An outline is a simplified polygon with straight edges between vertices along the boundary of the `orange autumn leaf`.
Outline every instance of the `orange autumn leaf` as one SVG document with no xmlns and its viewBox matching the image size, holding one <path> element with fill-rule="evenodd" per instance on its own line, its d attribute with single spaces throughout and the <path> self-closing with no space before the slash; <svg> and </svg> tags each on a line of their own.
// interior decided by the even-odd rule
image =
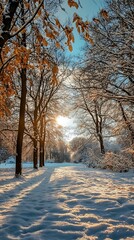
<svg viewBox="0 0 134 240">
<path fill-rule="evenodd" d="M 20 48 L 15 48 L 14 50 L 14 54 L 17 55 L 20 53 Z"/>
<path fill-rule="evenodd" d="M 69 7 L 76 7 L 74 8 L 78 9 L 78 4 L 73 0 L 68 0 L 68 3 Z"/>
<path fill-rule="evenodd" d="M 52 30 L 54 30 L 54 28 L 52 24 L 50 23 L 48 23 L 49 28 Z"/>
<path fill-rule="evenodd" d="M 55 37 L 53 33 L 51 32 L 53 31 L 48 31 L 46 28 L 45 33 L 46 31 L 46 36 L 51 39 L 55 39 Z"/>
<path fill-rule="evenodd" d="M 46 59 L 44 59 L 43 62 L 44 65 L 47 65 L 48 68 L 50 68 L 50 62 Z"/>
<path fill-rule="evenodd" d="M 56 42 L 55 45 L 57 48 L 61 48 L 61 46 L 59 42 Z"/>
<path fill-rule="evenodd" d="M 4 53 L 7 54 L 9 52 L 10 48 L 11 47 L 7 46 L 5 47 L 4 48 Z"/>
<path fill-rule="evenodd" d="M 88 39 L 92 46 L 94 43 L 94 42 L 92 38 L 90 36 L 89 39 Z"/>
<path fill-rule="evenodd" d="M 73 18 L 73 22 L 77 21 L 80 17 L 75 13 L 74 12 Z"/>
<path fill-rule="evenodd" d="M 72 33 L 70 36 L 71 41 L 74 43 L 74 35 Z"/>
<path fill-rule="evenodd" d="M 40 43 L 42 40 L 42 36 L 41 35 L 37 35 L 37 38 Z"/>
<path fill-rule="evenodd" d="M 28 8 L 30 8 L 30 4 L 26 2 L 25 3 L 26 8 L 30 9 Z"/>
<path fill-rule="evenodd" d="M 56 75 L 54 74 L 51 79 L 53 85 L 57 85 L 58 83 L 58 81 Z"/>
<path fill-rule="evenodd" d="M 109 17 L 108 12 L 106 10 L 102 9 L 100 12 L 100 14 L 104 19 L 108 19 Z"/>
<path fill-rule="evenodd" d="M 61 25 L 58 19 L 55 19 L 56 24 L 58 27 L 59 29 L 61 26 Z"/>
<path fill-rule="evenodd" d="M 48 46 L 48 43 L 44 37 L 42 40 L 42 42 L 44 46 Z"/>
<path fill-rule="evenodd" d="M 54 65 L 52 69 L 53 76 L 54 74 L 55 76 L 58 72 L 58 66 L 56 65 Z"/>
<path fill-rule="evenodd" d="M 86 31 L 85 37 L 88 41 L 89 40 L 89 36 L 90 37 L 88 33 Z"/>
<path fill-rule="evenodd" d="M 77 28 L 78 33 L 82 32 L 81 31 L 79 25 Z"/>
<path fill-rule="evenodd" d="M 89 41 L 92 45 L 94 44 L 93 40 L 87 32 L 86 31 L 85 38 L 85 39 Z"/>
<path fill-rule="evenodd" d="M 41 16 L 41 7 L 38 11 L 38 15 Z"/>
<path fill-rule="evenodd" d="M 21 32 L 22 34 L 26 32 L 26 28 L 24 28 Z"/>
<path fill-rule="evenodd" d="M 73 48 L 71 44 L 68 46 L 70 52 L 74 51 L 73 50 Z"/>
<path fill-rule="evenodd" d="M 55 30 L 54 29 L 53 34 L 59 36 L 59 32 Z"/>
</svg>

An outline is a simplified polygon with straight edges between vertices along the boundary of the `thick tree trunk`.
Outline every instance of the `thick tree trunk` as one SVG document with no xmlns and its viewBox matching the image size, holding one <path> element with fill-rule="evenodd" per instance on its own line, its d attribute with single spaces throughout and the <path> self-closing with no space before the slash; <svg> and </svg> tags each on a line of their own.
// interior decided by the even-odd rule
<svg viewBox="0 0 134 240">
<path fill-rule="evenodd" d="M 27 84 L 26 72 L 26 68 L 22 67 L 20 76 L 21 78 L 21 96 L 20 105 L 19 120 L 18 133 L 17 138 L 16 155 L 16 164 L 15 175 L 17 176 L 22 174 L 22 151 L 23 139 L 25 123 L 25 111 L 26 99 L 27 89 L 26 82 Z M 23 33 L 22 35 L 21 44 L 22 46 L 26 47 L 26 33 Z M 22 24 L 24 24 L 24 8 L 23 3 L 21 6 Z M 23 58 L 22 61 L 23 63 Z"/>
<path fill-rule="evenodd" d="M 22 82 L 21 98 L 20 107 L 19 120 L 18 133 L 17 138 L 16 155 L 16 166 L 15 175 L 17 176 L 22 174 L 22 168 L 21 164 L 22 160 L 22 152 L 23 138 L 25 122 L 25 112 L 26 96 L 27 89 L 26 86 L 26 69 L 22 69 L 21 72 L 21 84 Z"/>
</svg>

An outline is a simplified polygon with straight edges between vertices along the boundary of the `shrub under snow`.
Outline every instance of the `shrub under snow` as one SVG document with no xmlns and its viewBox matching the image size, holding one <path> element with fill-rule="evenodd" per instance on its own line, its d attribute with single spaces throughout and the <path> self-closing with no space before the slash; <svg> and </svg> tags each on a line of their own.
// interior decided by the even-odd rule
<svg viewBox="0 0 134 240">
<path fill-rule="evenodd" d="M 109 169 L 115 172 L 126 172 L 130 169 L 134 168 L 134 164 L 131 158 L 126 155 L 122 153 L 115 154 L 115 153 L 109 151 L 104 155 L 100 154 L 98 150 L 97 152 L 97 149 L 93 149 L 89 148 L 88 149 L 84 148 L 81 148 L 73 153 L 72 156 L 72 161 L 77 163 L 81 162 L 85 164 L 89 167 L 107 169 Z"/>
<path fill-rule="evenodd" d="M 133 159 L 127 158 L 124 154 L 123 156 L 120 152 L 120 154 L 116 154 L 112 152 L 107 152 L 101 162 L 101 166 L 100 166 L 101 168 L 110 169 L 117 172 L 123 172 L 127 171 L 132 168 L 134 168 L 134 164 L 132 160 Z"/>
</svg>

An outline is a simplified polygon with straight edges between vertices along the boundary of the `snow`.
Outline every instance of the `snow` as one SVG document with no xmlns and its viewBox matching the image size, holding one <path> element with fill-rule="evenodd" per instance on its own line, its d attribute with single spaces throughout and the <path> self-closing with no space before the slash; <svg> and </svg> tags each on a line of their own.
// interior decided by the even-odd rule
<svg viewBox="0 0 134 240">
<path fill-rule="evenodd" d="M 24 164 L 23 177 L 18 179 L 14 178 L 14 168 L 7 168 L 2 168 L 2 164 L 0 164 L 0 192 L 1 196 L 0 201 L 0 239 L 5 240 L 9 239 L 16 240 L 89 240 L 103 240 L 134 239 L 134 181 L 134 176 L 133 172 L 121 173 L 113 173 L 112 171 L 104 170 L 89 169 L 84 165 L 80 164 L 62 163 L 63 164 L 47 163 L 44 169 L 34 170 L 30 169 L 30 164 Z"/>
</svg>

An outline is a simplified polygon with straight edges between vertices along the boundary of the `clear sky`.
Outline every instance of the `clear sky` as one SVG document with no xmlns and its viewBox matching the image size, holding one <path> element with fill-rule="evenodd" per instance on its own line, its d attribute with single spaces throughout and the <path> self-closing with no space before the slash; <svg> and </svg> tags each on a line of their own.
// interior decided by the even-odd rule
<svg viewBox="0 0 134 240">
<path fill-rule="evenodd" d="M 71 9 L 67 4 L 67 0 L 66 0 L 62 6 L 66 11 L 67 12 L 65 12 L 61 10 L 58 12 L 59 16 L 58 16 L 61 20 L 62 21 L 66 21 L 70 18 L 71 20 L 73 17 L 74 12 L 75 12 L 80 16 L 84 19 L 82 20 L 87 20 L 91 21 L 93 17 L 95 17 L 99 11 L 103 8 L 104 8 L 105 0 L 80 0 L 82 7 L 80 7 L 77 9 L 73 7 Z M 71 53 L 72 57 L 74 55 L 80 54 L 80 50 L 83 45 L 84 45 L 84 41 L 80 38 L 79 33 L 76 32 L 78 31 L 74 29 L 75 43 L 73 45 L 73 52 Z M 69 52 L 68 54 L 70 54 Z M 77 0 L 76 1 L 77 3 Z"/>
</svg>

